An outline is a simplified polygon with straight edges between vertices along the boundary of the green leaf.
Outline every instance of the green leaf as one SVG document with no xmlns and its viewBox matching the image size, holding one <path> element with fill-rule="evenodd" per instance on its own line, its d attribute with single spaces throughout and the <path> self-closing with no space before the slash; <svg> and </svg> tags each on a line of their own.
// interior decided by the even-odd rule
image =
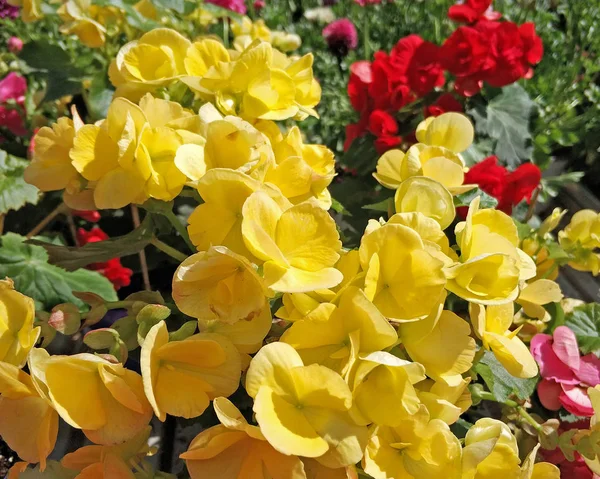
<svg viewBox="0 0 600 479">
<path fill-rule="evenodd" d="M 72 272 L 68 272 L 61 268 L 48 263 L 48 255 L 44 248 L 24 242 L 26 238 L 13 233 L 8 233 L 1 237 L 0 256 L 0 277 L 10 277 L 14 282 L 17 290 L 35 300 L 37 309 L 49 310 L 58 304 L 70 302 L 84 308 L 85 304 L 74 295 L 72 291 L 93 292 L 99 295 L 107 301 L 117 301 L 117 295 L 110 281 L 97 272 L 82 269 Z"/>
<path fill-rule="evenodd" d="M 503 402 L 514 394 L 520 399 L 528 399 L 533 393 L 537 383 L 537 377 L 529 379 L 522 379 L 512 376 L 496 358 L 493 353 L 486 351 L 483 357 L 475 367 L 475 370 L 483 379 L 490 391 L 499 402 Z"/>
<path fill-rule="evenodd" d="M 600 354 L 600 303 L 591 303 L 577 307 L 570 313 L 565 316 L 565 325 L 575 332 L 581 352 L 585 354 L 592 352 L 596 354 Z"/>
<path fill-rule="evenodd" d="M 154 232 L 154 226 L 150 215 L 147 215 L 144 219 L 139 227 L 125 235 L 98 242 L 89 243 L 81 247 L 72 247 L 48 243 L 40 240 L 28 240 L 27 243 L 41 247 L 47 251 L 50 263 L 56 265 L 69 271 L 73 271 L 92 263 L 108 261 L 113 258 L 136 254 L 149 244 Z"/>
<path fill-rule="evenodd" d="M 376 151 L 374 145 L 374 137 L 369 135 L 354 139 L 348 150 L 344 155 L 342 161 L 345 165 L 351 169 L 355 169 L 359 176 L 363 176 L 370 175 L 376 168 L 377 160 L 379 156 Z"/>
<path fill-rule="evenodd" d="M 546 333 L 552 334 L 557 327 L 565 324 L 565 313 L 561 304 L 559 302 L 555 303 L 550 303 L 544 306 L 550 315 L 551 319 L 547 325 Z"/>
<path fill-rule="evenodd" d="M 511 167 L 517 167 L 522 161 L 530 158 L 532 150 L 531 144 L 531 135 L 529 129 L 529 121 L 535 104 L 524 89 L 518 83 L 502 88 L 502 93 L 494 98 L 485 106 L 481 105 L 467 112 L 474 118 L 477 131 L 486 135 L 496 140 L 495 153 L 499 159 Z"/>
<path fill-rule="evenodd" d="M 66 95 L 76 93 L 80 91 L 83 72 L 77 68 L 73 66 L 73 62 L 67 52 L 60 47 L 52 44 L 46 41 L 35 41 L 26 43 L 19 56 L 30 68 L 44 72 L 47 82 L 45 95 L 43 101 L 49 101 L 58 99 Z"/>
<path fill-rule="evenodd" d="M 4 151 L 0 150 L 0 214 L 4 214 L 11 210 L 18 210 L 27 203 L 36 204 L 39 198 L 38 189 L 34 186 L 26 183 L 23 177 L 23 172 L 29 161 L 9 155 Z"/>
<path fill-rule="evenodd" d="M 568 260 L 572 257 L 560 246 L 560 244 L 554 241 L 550 241 L 546 244 L 546 248 L 548 251 L 548 258 L 558 260 Z"/>
<path fill-rule="evenodd" d="M 522 240 L 530 236 L 533 231 L 532 227 L 526 223 L 521 223 L 523 222 L 518 221 L 513 218 L 513 222 L 514 222 L 518 232 L 519 239 Z"/>
<path fill-rule="evenodd" d="M 86 101 L 91 119 L 95 121 L 106 118 L 108 108 L 112 100 L 114 93 L 114 89 L 108 87 L 107 79 L 102 76 L 98 76 L 92 81 L 89 92 L 86 98 Z"/>
<path fill-rule="evenodd" d="M 394 207 L 393 202 L 393 198 L 389 198 L 380 202 L 366 205 L 362 206 L 362 209 L 383 212 L 388 213 L 391 208 L 392 212 Z"/>
<path fill-rule="evenodd" d="M 479 196 L 480 198 L 480 208 L 495 208 L 499 202 L 495 198 L 489 195 L 479 188 L 473 188 L 473 189 L 461 194 L 454 196 L 454 203 L 455 207 L 469 206 L 472 200 Z"/>
<path fill-rule="evenodd" d="M 154 3 L 157 7 L 169 10 L 172 10 L 182 14 L 185 12 L 185 4 L 184 0 L 154 0 Z"/>
<path fill-rule="evenodd" d="M 344 205 L 334 198 L 332 198 L 332 204 L 331 208 L 336 212 L 347 216 L 352 216 L 350 212 L 344 207 Z"/>
</svg>

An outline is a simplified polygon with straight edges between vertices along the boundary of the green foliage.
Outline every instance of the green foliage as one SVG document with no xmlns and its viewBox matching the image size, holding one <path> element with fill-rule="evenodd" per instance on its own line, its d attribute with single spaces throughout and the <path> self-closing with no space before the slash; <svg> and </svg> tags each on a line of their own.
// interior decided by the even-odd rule
<svg viewBox="0 0 600 479">
<path fill-rule="evenodd" d="M 534 104 L 525 90 L 518 83 L 502 88 L 502 93 L 491 99 L 487 105 L 478 105 L 467 112 L 474 118 L 477 132 L 496 140 L 494 152 L 497 157 L 513 169 L 525 160 L 530 158 L 532 149 L 530 145 L 531 137 L 529 130 L 529 123 Z"/>
<path fill-rule="evenodd" d="M 26 160 L 9 155 L 0 149 L 0 214 L 4 214 L 11 210 L 17 210 L 27 203 L 36 204 L 39 198 L 38 191 L 36 187 L 25 182 L 23 175 L 24 170 L 28 163 Z"/>
<path fill-rule="evenodd" d="M 454 196 L 454 203 L 455 207 L 468 207 L 475 197 L 480 197 L 480 208 L 495 208 L 499 202 L 495 198 L 489 195 L 483 191 L 479 188 L 473 188 L 473 189 L 461 194 Z"/>
<path fill-rule="evenodd" d="M 110 281 L 99 273 L 83 269 L 69 272 L 57 266 L 48 263 L 48 255 L 43 247 L 25 243 L 25 238 L 12 232 L 1 237 L 0 256 L 0 277 L 9 277 L 13 279 L 16 289 L 22 293 L 33 298 L 36 303 L 36 309 L 49 310 L 57 304 L 70 302 L 82 307 L 84 303 L 74 295 L 72 291 L 95 292 L 107 301 L 117 301 L 117 296 Z"/>
<path fill-rule="evenodd" d="M 475 367 L 475 371 L 482 377 L 485 383 L 498 402 L 504 402 L 514 394 L 517 398 L 525 400 L 529 398 L 534 392 L 537 382 L 537 377 L 529 379 L 523 379 L 517 378 L 509 374 L 502 364 L 498 362 L 493 353 L 486 351 L 483 357 Z"/>
<path fill-rule="evenodd" d="M 565 325 L 574 331 L 577 338 L 580 350 L 584 354 L 591 353 L 600 354 L 600 303 L 590 303 L 575 308 L 572 312 L 567 314 L 565 318 Z"/>
</svg>

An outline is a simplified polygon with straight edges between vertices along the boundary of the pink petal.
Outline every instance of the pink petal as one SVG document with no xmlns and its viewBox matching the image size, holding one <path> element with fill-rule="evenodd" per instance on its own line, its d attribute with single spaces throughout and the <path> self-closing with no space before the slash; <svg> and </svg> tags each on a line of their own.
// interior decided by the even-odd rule
<svg viewBox="0 0 600 479">
<path fill-rule="evenodd" d="M 553 333 L 553 339 L 554 339 L 552 347 L 554 351 L 561 361 L 575 371 L 579 369 L 580 363 L 580 354 L 576 337 L 574 332 L 566 326 L 558 326 Z"/>
<path fill-rule="evenodd" d="M 594 415 L 594 412 L 591 401 L 585 389 L 577 386 L 562 384 L 562 391 L 559 396 L 560 401 L 565 409 L 569 412 L 578 416 L 583 416 L 590 417 Z"/>
<path fill-rule="evenodd" d="M 27 88 L 26 79 L 12 71 L 4 78 L 0 82 L 0 103 L 5 103 L 8 99 L 13 99 L 17 100 L 25 95 Z"/>
<path fill-rule="evenodd" d="M 558 411 L 561 407 L 561 403 L 559 397 L 562 391 L 561 385 L 553 381 L 544 379 L 537 385 L 537 390 L 540 401 L 545 408 L 554 411 Z"/>
<path fill-rule="evenodd" d="M 549 379 L 553 379 L 558 382 L 568 384 L 578 384 L 579 380 L 571 369 L 559 359 L 553 349 L 552 344 L 553 341 L 551 336 L 544 334 L 537 334 L 532 339 L 530 345 L 531 352 L 539 367 L 542 378 Z"/>
<path fill-rule="evenodd" d="M 595 354 L 591 353 L 585 356 L 581 357 L 580 366 L 579 370 L 574 372 L 578 378 L 581 382 L 592 387 L 600 384 L 600 360 Z"/>
</svg>

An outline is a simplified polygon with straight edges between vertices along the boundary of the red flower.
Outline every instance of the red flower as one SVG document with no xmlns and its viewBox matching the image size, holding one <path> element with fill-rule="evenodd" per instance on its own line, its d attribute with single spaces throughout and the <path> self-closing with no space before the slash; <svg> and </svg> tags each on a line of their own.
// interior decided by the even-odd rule
<svg viewBox="0 0 600 479">
<path fill-rule="evenodd" d="M 27 134 L 27 130 L 21 113 L 24 109 L 25 94 L 27 90 L 26 79 L 12 71 L 4 78 L 0 82 L 0 126 L 6 127 L 12 133 L 17 136 L 23 136 Z M 9 100 L 13 100 L 17 105 L 16 109 L 12 106 L 5 106 Z"/>
<path fill-rule="evenodd" d="M 396 135 L 398 131 L 398 126 L 395 119 L 388 113 L 382 110 L 376 110 L 371 113 L 369 119 L 368 128 L 371 133 L 377 137 L 375 141 L 375 147 L 378 153 L 381 154 L 393 148 L 401 143 L 402 138 Z"/>
<path fill-rule="evenodd" d="M 440 56 L 444 68 L 457 77 L 456 82 L 456 88 L 459 93 L 469 96 L 478 92 L 481 87 L 481 81 L 486 71 L 492 66 L 489 61 L 489 44 L 487 39 L 483 33 L 472 27 L 461 26 L 445 41 L 441 48 Z"/>
<path fill-rule="evenodd" d="M 433 43 L 425 41 L 418 35 L 413 34 L 399 40 L 391 52 L 391 62 L 395 69 L 397 74 L 401 74 L 405 78 L 411 90 L 419 96 L 424 96 L 436 87 L 442 86 L 445 81 L 443 69 L 439 61 L 439 47 Z"/>
<path fill-rule="evenodd" d="M 533 74 L 532 66 L 540 61 L 543 55 L 543 46 L 541 40 L 535 33 L 535 26 L 531 23 L 527 23 L 519 27 L 513 22 L 501 22 L 481 21 L 476 25 L 476 29 L 489 39 L 490 45 L 489 67 L 485 73 L 484 79 L 491 85 L 497 87 L 506 86 L 522 78 L 530 78 Z"/>
<path fill-rule="evenodd" d="M 95 223 L 99 221 L 101 217 L 100 213 L 98 211 L 92 210 L 73 210 L 72 213 L 73 215 L 81 218 L 89 222 Z"/>
<path fill-rule="evenodd" d="M 448 17 L 452 20 L 456 22 L 471 24 L 482 18 L 486 18 L 490 20 L 495 20 L 501 18 L 501 13 L 493 11 L 491 6 L 492 0 L 466 0 L 468 1 L 451 6 L 448 12 Z"/>
<path fill-rule="evenodd" d="M 541 181 L 541 171 L 536 165 L 529 163 L 521 165 L 511 173 L 498 163 L 498 157 L 492 156 L 473 166 L 465 175 L 465 184 L 477 184 L 481 190 L 492 196 L 498 200 L 498 209 L 508 214 L 512 214 L 512 208 L 518 204 L 523 200 L 529 202 L 534 191 Z"/>
<path fill-rule="evenodd" d="M 374 60 L 371 67 L 373 81 L 369 86 L 368 92 L 373 101 L 375 109 L 391 109 L 398 110 L 415 99 L 414 95 L 411 93 L 406 74 L 406 68 L 400 67 L 394 63 L 395 59 L 382 51 L 377 51 L 374 56 Z"/>
<path fill-rule="evenodd" d="M 344 151 L 348 151 L 354 140 L 358 138 L 363 136 L 367 131 L 366 122 L 362 119 L 357 123 L 348 124 L 345 129 L 346 134 L 346 138 L 344 144 Z"/>
<path fill-rule="evenodd" d="M 264 0 L 255 0 L 253 4 L 254 7 L 256 11 L 259 11 L 266 6 L 266 4 Z"/>
<path fill-rule="evenodd" d="M 246 14 L 247 9 L 245 5 L 244 0 L 206 0 L 207 3 L 210 3 L 232 11 L 241 14 Z"/>
<path fill-rule="evenodd" d="M 23 41 L 19 38 L 15 36 L 11 36 L 8 41 L 7 44 L 8 49 L 11 53 L 16 54 L 17 54 L 22 50 L 23 46 Z"/>
<path fill-rule="evenodd" d="M 347 89 L 351 104 L 355 110 L 361 113 L 371 108 L 370 107 L 369 85 L 373 82 L 373 76 L 370 62 L 364 61 L 360 61 L 352 64 L 350 68 L 350 77 Z"/>
<path fill-rule="evenodd" d="M 114 258 L 105 262 L 99 263 L 93 263 L 87 266 L 87 268 L 101 273 L 112 283 L 116 290 L 122 287 L 130 285 L 130 279 L 133 273 L 131 269 L 123 267 L 119 258 Z M 88 231 L 82 228 L 78 229 L 76 236 L 77 243 L 81 246 L 90 243 L 107 240 L 109 238 L 107 234 L 97 226 Z"/>
<path fill-rule="evenodd" d="M 449 112 L 463 112 L 464 110 L 462 105 L 453 95 L 449 93 L 445 93 L 438 98 L 435 103 L 424 108 L 424 117 L 434 116 L 438 116 L 444 113 Z"/>
<path fill-rule="evenodd" d="M 352 22 L 352 21 L 346 18 L 342 18 L 331 23 L 324 28 L 322 32 L 330 50 L 335 54 L 341 56 L 346 56 L 350 50 L 352 50 L 356 48 L 358 44 L 358 36 L 356 28 Z"/>
</svg>

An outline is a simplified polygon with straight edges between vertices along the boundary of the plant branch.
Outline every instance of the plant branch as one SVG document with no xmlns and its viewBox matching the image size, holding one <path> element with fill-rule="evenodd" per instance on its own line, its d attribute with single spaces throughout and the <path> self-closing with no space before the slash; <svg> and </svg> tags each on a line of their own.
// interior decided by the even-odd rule
<svg viewBox="0 0 600 479">
<path fill-rule="evenodd" d="M 500 401 L 494 397 L 494 396 L 491 392 L 483 391 L 477 391 L 473 393 L 479 398 L 479 399 L 493 401 L 507 406 L 516 409 L 520 416 L 529 424 L 539 433 L 543 433 L 543 427 L 520 405 L 515 401 L 508 399 L 504 401 Z"/>
<path fill-rule="evenodd" d="M 54 220 L 55 217 L 62 213 L 66 213 L 69 209 L 64 203 L 62 203 L 57 207 L 44 218 L 26 235 L 27 239 L 31 239 L 32 237 L 36 235 L 44 229 L 50 222 Z"/>
<path fill-rule="evenodd" d="M 141 249 L 138 254 L 143 278 L 144 286 L 147 291 L 150 291 L 151 289 L 149 274 L 146 255 L 144 249 Z M 131 206 L 131 210 L 134 228 L 139 228 L 140 224 L 139 208 L 133 204 Z"/>
<path fill-rule="evenodd" d="M 158 249 L 166 254 L 170 256 L 179 262 L 184 261 L 187 257 L 185 254 L 174 248 L 154 237 L 151 239 L 150 243 Z"/>
</svg>

